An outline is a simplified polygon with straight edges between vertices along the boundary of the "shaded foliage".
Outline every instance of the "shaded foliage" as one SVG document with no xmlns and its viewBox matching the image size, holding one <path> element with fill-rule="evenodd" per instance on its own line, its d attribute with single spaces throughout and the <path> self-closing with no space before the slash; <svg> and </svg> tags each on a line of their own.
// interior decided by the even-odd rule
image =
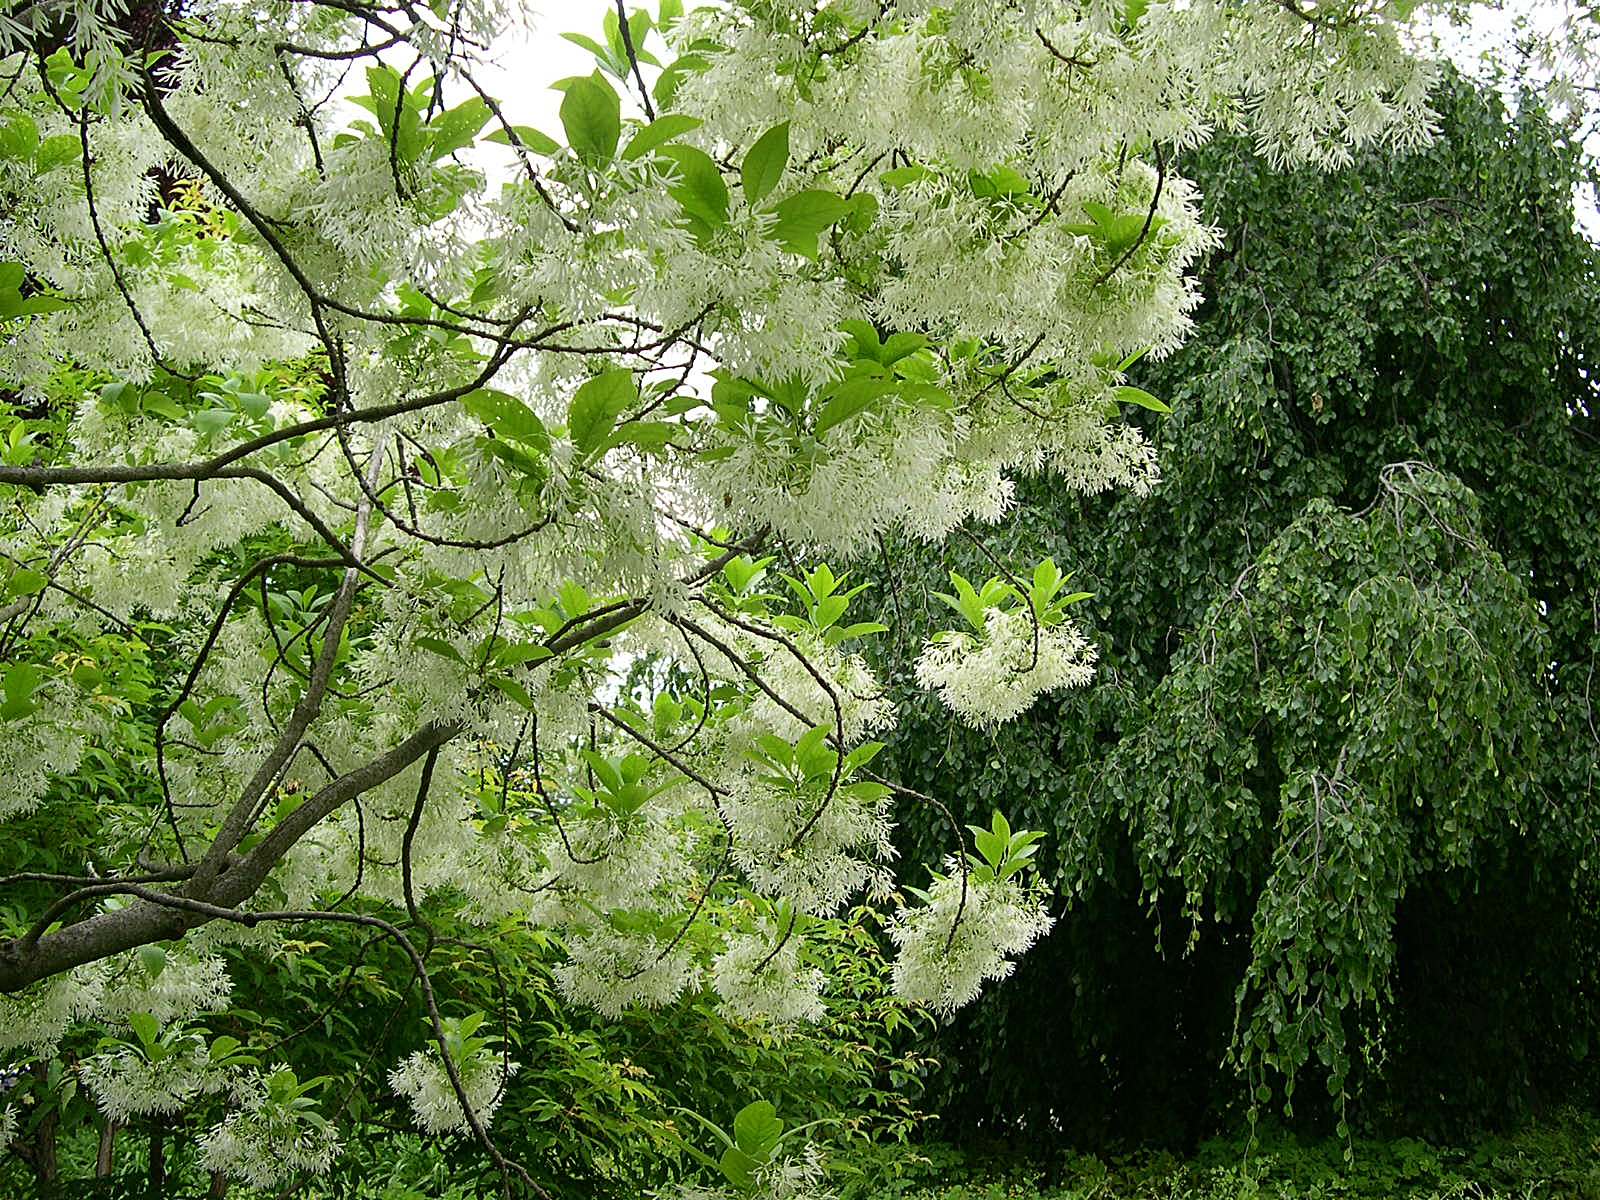
<svg viewBox="0 0 1600 1200">
<path fill-rule="evenodd" d="M 1600 412 L 1591 378 L 1600 349 L 1597 252 L 1572 230 L 1571 191 L 1580 156 L 1531 104 L 1513 118 L 1496 99 L 1454 80 L 1440 91 L 1441 135 L 1428 150 L 1401 157 L 1366 156 L 1344 172 L 1270 174 L 1237 142 L 1219 142 L 1186 161 L 1227 240 L 1210 262 L 1196 336 L 1168 361 L 1140 365 L 1137 381 L 1176 410 L 1147 420 L 1165 478 L 1153 496 L 1068 497 L 1032 486 L 1017 551 L 1055 555 L 1095 597 L 1086 606 L 1102 651 L 1098 682 L 988 736 L 952 729 L 925 704 L 903 719 L 892 753 L 914 785 L 965 779 L 963 821 L 998 807 L 1055 834 L 1050 861 L 1064 919 L 1004 989 L 939 1035 L 945 1117 L 957 1132 L 1053 1127 L 1092 1144 L 1109 1132 L 1184 1142 L 1266 1101 L 1313 1120 L 1361 1120 L 1432 1132 L 1506 1119 L 1568 1091 L 1591 1074 L 1600 950 L 1595 807 L 1600 751 L 1592 693 L 1600 636 Z M 947 567 L 985 570 L 976 551 L 938 562 L 908 549 L 890 552 L 904 571 L 907 621 Z M 913 816 L 908 849 L 924 859 L 949 833 Z"/>
</svg>

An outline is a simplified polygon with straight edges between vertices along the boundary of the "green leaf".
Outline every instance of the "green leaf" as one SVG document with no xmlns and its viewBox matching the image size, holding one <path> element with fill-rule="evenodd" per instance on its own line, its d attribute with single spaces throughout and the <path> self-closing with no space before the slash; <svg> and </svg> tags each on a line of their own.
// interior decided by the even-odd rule
<svg viewBox="0 0 1600 1200">
<path fill-rule="evenodd" d="M 419 636 L 413 639 L 415 644 L 439 656 L 465 665 L 465 660 L 457 648 L 450 643 L 441 639 L 429 636 Z"/>
<path fill-rule="evenodd" d="M 867 378 L 849 380 L 836 387 L 818 415 L 814 427 L 814 436 L 820 439 L 826 432 L 863 411 L 876 399 L 896 390 L 896 383 Z"/>
<path fill-rule="evenodd" d="M 494 430 L 497 436 L 509 438 L 537 451 L 542 455 L 548 455 L 550 446 L 549 436 L 543 423 L 533 411 L 517 398 L 496 389 L 480 388 L 461 398 L 462 406 L 468 413 Z"/>
<path fill-rule="evenodd" d="M 731 1146 L 724 1151 L 718 1163 L 719 1167 L 723 1174 L 735 1187 L 747 1190 L 753 1187 L 755 1182 L 755 1173 L 763 1164 L 743 1151 L 737 1146 Z"/>
<path fill-rule="evenodd" d="M 233 410 L 216 408 L 198 411 L 188 415 L 189 424 L 207 438 L 215 437 L 234 422 L 237 415 Z"/>
<path fill-rule="evenodd" d="M 472 144 L 477 134 L 492 116 L 489 106 L 482 98 L 475 96 L 442 114 L 430 124 L 429 160 L 436 160 Z"/>
<path fill-rule="evenodd" d="M 517 142 L 532 152 L 547 156 L 556 155 L 560 150 L 560 144 L 552 138 L 535 128 L 523 125 L 511 125 L 508 130 L 504 127 L 496 129 L 484 139 L 497 144 L 514 145 L 511 134 L 515 134 Z"/>
<path fill-rule="evenodd" d="M 673 113 L 664 115 L 639 129 L 629 141 L 621 156 L 625 160 L 636 160 L 661 145 L 701 125 L 701 119 L 682 114 Z"/>
<path fill-rule="evenodd" d="M 915 182 L 935 177 L 935 172 L 925 167 L 915 165 L 891 169 L 880 173 L 879 178 L 885 187 L 897 190 Z"/>
<path fill-rule="evenodd" d="M 877 360 L 885 365 L 890 366 L 926 347 L 930 343 L 925 335 L 909 332 L 900 332 L 892 335 L 884 342 Z"/>
<path fill-rule="evenodd" d="M 1158 413 L 1171 413 L 1173 409 L 1150 393 L 1140 388 L 1129 385 L 1120 385 L 1114 389 L 1114 396 L 1118 402 L 1131 403 Z"/>
<path fill-rule="evenodd" d="M 58 134 L 45 139 L 35 155 L 36 168 L 40 174 L 46 173 L 61 165 L 77 160 L 82 150 L 82 143 L 76 135 Z"/>
<path fill-rule="evenodd" d="M 819 189 L 806 189 L 771 207 L 778 219 L 772 230 L 772 237 L 789 252 L 815 259 L 819 255 L 818 235 L 851 212 L 851 205 L 837 194 Z"/>
<path fill-rule="evenodd" d="M 616 426 L 618 417 L 638 396 L 638 387 L 631 370 L 614 369 L 587 381 L 575 392 L 569 412 L 568 427 L 575 446 L 582 457 L 588 458 L 602 451 Z"/>
<path fill-rule="evenodd" d="M 775 1108 L 768 1100 L 758 1100 L 746 1106 L 735 1116 L 733 1130 L 736 1147 L 758 1163 L 768 1162 L 781 1139 L 784 1126 L 782 1121 L 777 1117 Z"/>
<path fill-rule="evenodd" d="M 741 182 L 747 201 L 752 205 L 758 205 L 774 189 L 787 167 L 790 156 L 790 123 L 785 121 L 766 131 L 753 145 L 741 165 Z"/>
<path fill-rule="evenodd" d="M 677 180 L 668 187 L 669 192 L 691 218 L 700 222 L 705 228 L 695 232 L 703 238 L 727 223 L 729 199 L 726 185 L 716 164 L 707 154 L 695 148 L 681 145 L 666 145 L 659 154 L 675 163 Z"/>
<path fill-rule="evenodd" d="M 49 583 L 49 577 L 42 572 L 28 568 L 23 568 L 14 572 L 6 581 L 5 594 L 7 600 L 22 596 L 35 594 L 43 590 Z"/>
<path fill-rule="evenodd" d="M 366 74 L 370 96 L 352 98 L 354 102 L 371 111 L 377 119 L 383 137 L 394 144 L 397 157 L 402 165 L 409 166 L 415 162 L 419 148 L 420 114 L 415 99 L 416 94 L 406 92 L 400 73 L 387 65 L 367 67 Z"/>
<path fill-rule="evenodd" d="M 608 446 L 627 444 L 636 445 L 648 453 L 661 454 L 683 430 L 683 426 L 672 422 L 654 421 L 627 421 L 615 430 L 607 442 Z"/>
<path fill-rule="evenodd" d="M 560 106 L 560 117 L 570 145 L 582 160 L 593 165 L 611 159 L 615 154 L 621 131 L 620 98 L 597 70 L 591 75 L 573 80 L 567 88 Z"/>
<path fill-rule="evenodd" d="M 532 697 L 520 683 L 502 676 L 494 676 L 489 679 L 489 683 L 498 690 L 526 710 L 530 712 L 537 712 L 537 706 Z"/>
<path fill-rule="evenodd" d="M 134 1012 L 128 1014 L 127 1018 L 129 1025 L 142 1045 L 148 1049 L 159 1041 L 159 1026 L 156 1020 L 151 1014 L 143 1012 Z"/>
</svg>

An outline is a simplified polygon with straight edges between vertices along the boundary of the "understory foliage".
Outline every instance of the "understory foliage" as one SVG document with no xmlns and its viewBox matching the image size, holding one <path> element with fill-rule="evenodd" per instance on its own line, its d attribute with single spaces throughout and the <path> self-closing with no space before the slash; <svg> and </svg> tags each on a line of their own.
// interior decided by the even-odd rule
<svg viewBox="0 0 1600 1200">
<path fill-rule="evenodd" d="M 1208 218 L 1229 233 L 1201 270 L 1209 298 L 1188 345 L 1137 376 L 1175 409 L 1147 426 L 1165 471 L 1157 493 L 1085 501 L 1030 487 L 1030 516 L 1012 526 L 1018 554 L 1053 553 L 1095 597 L 1081 606 L 1100 656 L 1100 687 L 1045 702 L 993 740 L 951 729 L 925 701 L 906 711 L 891 754 L 907 783 L 961 777 L 968 815 L 1002 802 L 1015 819 L 1055 835 L 1044 857 L 1059 898 L 1056 929 L 1007 986 L 939 1039 L 936 1054 L 950 1063 L 938 1108 L 968 1133 L 1056 1124 L 1093 1145 L 1108 1131 L 1185 1143 L 1241 1116 L 1277 1109 L 1348 1132 L 1351 1120 L 1414 1132 L 1455 1133 L 1515 1117 L 1593 1085 L 1600 983 L 1600 747 L 1593 686 L 1600 657 L 1600 415 L 1594 381 L 1600 346 L 1600 259 L 1573 227 L 1572 188 L 1586 169 L 1580 153 L 1529 99 L 1513 117 L 1493 95 L 1450 79 L 1435 97 L 1441 128 L 1431 147 L 1401 156 L 1370 155 L 1334 174 L 1272 174 L 1224 142 L 1185 158 L 1208 198 Z M 905 828 L 913 858 L 933 829 L 917 816 Z M 958 570 L 982 560 L 952 543 Z"/>
<path fill-rule="evenodd" d="M 0 1136 L 47 1182 L 69 1092 L 93 1101 L 106 1168 L 119 1126 L 205 1114 L 198 1163 L 218 1180 L 281 1191 L 334 1168 L 370 1106 L 392 1102 L 428 1138 L 471 1138 L 507 1193 L 547 1194 L 561 1167 L 490 1134 L 550 1100 L 555 1081 L 513 1028 L 509 957 L 537 933 L 561 1000 L 618 1023 L 680 1000 L 777 1031 L 828 1016 L 830 989 L 854 960 L 857 901 L 881 902 L 895 995 L 943 1016 L 970 1000 L 1051 926 L 1033 864 L 1038 834 L 985 811 L 969 848 L 943 781 L 912 791 L 873 767 L 896 710 L 859 648 L 892 618 L 869 553 L 891 535 L 930 541 L 1001 519 L 1031 475 L 1078 494 L 1150 491 L 1156 452 L 1126 411 L 1165 407 L 1124 372 L 1179 347 L 1200 294 L 1188 271 L 1217 239 L 1176 159 L 1219 129 L 1244 131 L 1276 163 L 1338 164 L 1362 147 L 1426 141 L 1433 68 L 1402 53 L 1395 25 L 1410 3 L 1293 3 L 739 4 L 596 14 L 595 72 L 560 81 L 559 129 L 539 130 L 494 98 L 483 69 L 521 8 L 485 2 L 33 0 L 0 13 L 0 819 L 0 1054 L 32 1080 L 24 1102 L 0 1102 Z M 987 727 L 1092 673 L 1065 576 L 1049 558 L 951 585 L 962 629 L 930 628 L 917 673 L 960 718 Z M 393 1001 L 383 1031 L 332 1063 L 241 986 L 247 962 L 301 969 L 308 945 L 353 962 L 351 944 L 388 946 Z M 821 1186 L 809 1117 L 749 1096 L 696 1127 L 715 1143 L 693 1195 L 792 1195 Z M 897 800 L 941 814 L 934 879 L 891 900 Z"/>
</svg>

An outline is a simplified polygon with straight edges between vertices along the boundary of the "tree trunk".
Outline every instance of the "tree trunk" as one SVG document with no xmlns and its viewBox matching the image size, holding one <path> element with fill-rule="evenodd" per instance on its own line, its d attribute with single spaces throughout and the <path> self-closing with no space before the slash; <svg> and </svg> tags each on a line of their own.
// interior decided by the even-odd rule
<svg viewBox="0 0 1600 1200">
<path fill-rule="evenodd" d="M 102 1128 L 95 1163 L 94 1174 L 96 1178 L 106 1178 L 112 1174 L 114 1161 L 114 1145 L 119 1123 L 113 1119 L 108 1118 Z"/>
</svg>

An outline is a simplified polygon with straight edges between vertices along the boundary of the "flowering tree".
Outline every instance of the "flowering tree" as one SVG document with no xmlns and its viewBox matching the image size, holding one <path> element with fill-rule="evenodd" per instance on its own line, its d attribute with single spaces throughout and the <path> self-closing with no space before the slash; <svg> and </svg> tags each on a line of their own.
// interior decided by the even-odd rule
<svg viewBox="0 0 1600 1200">
<path fill-rule="evenodd" d="M 739 4 L 606 15 L 594 74 L 561 81 L 560 131 L 527 127 L 479 82 L 507 14 L 482 3 L 31 1 L 0 14 L 0 381 L 5 391 L 0 806 L 16 854 L 0 916 L 0 1046 L 19 1060 L 45 1058 L 74 1022 L 98 1023 L 116 1040 L 79 1072 L 108 1115 L 172 1111 L 209 1092 L 229 1099 L 205 1146 L 211 1167 L 265 1185 L 330 1162 L 339 1137 L 281 1051 L 197 1036 L 192 1018 L 229 1005 L 221 948 L 354 927 L 402 946 L 426 1001 L 430 1028 L 389 1077 L 425 1131 L 470 1130 L 514 1184 L 538 1190 L 485 1131 L 515 1068 L 477 1016 L 442 1013 L 432 991 L 430 911 L 559 931 L 564 991 L 609 1013 L 711 987 L 731 1012 L 791 1022 L 820 1015 L 808 940 L 859 894 L 887 899 L 893 800 L 928 802 L 871 769 L 892 709 L 852 642 L 876 633 L 866 554 L 891 527 L 932 540 L 1006 514 L 1013 472 L 1047 470 L 1076 491 L 1152 486 L 1153 456 L 1119 406 L 1164 407 L 1121 377 L 1134 357 L 1175 348 L 1197 296 L 1184 271 L 1212 237 L 1168 157 L 1219 127 L 1249 126 L 1276 159 L 1339 162 L 1354 144 L 1426 137 L 1429 70 L 1398 48 L 1399 3 L 981 4 Z M 943 1014 L 969 1000 L 1050 924 L 1028 871 L 1035 838 L 998 817 L 890 922 L 899 994 Z M 1066 614 L 1074 595 L 1050 561 L 1019 573 L 997 560 L 990 581 L 955 580 L 949 602 L 968 628 L 937 635 L 916 659 L 915 676 L 978 725 L 1010 719 L 1042 691 L 1087 681 L 1093 658 Z M 753 1107 L 730 1143 L 729 1188 L 795 1188 L 811 1177 L 810 1158 L 778 1158 L 768 1113 Z M 91 861 L 26 870 L 64 828 L 87 828 Z"/>
</svg>

